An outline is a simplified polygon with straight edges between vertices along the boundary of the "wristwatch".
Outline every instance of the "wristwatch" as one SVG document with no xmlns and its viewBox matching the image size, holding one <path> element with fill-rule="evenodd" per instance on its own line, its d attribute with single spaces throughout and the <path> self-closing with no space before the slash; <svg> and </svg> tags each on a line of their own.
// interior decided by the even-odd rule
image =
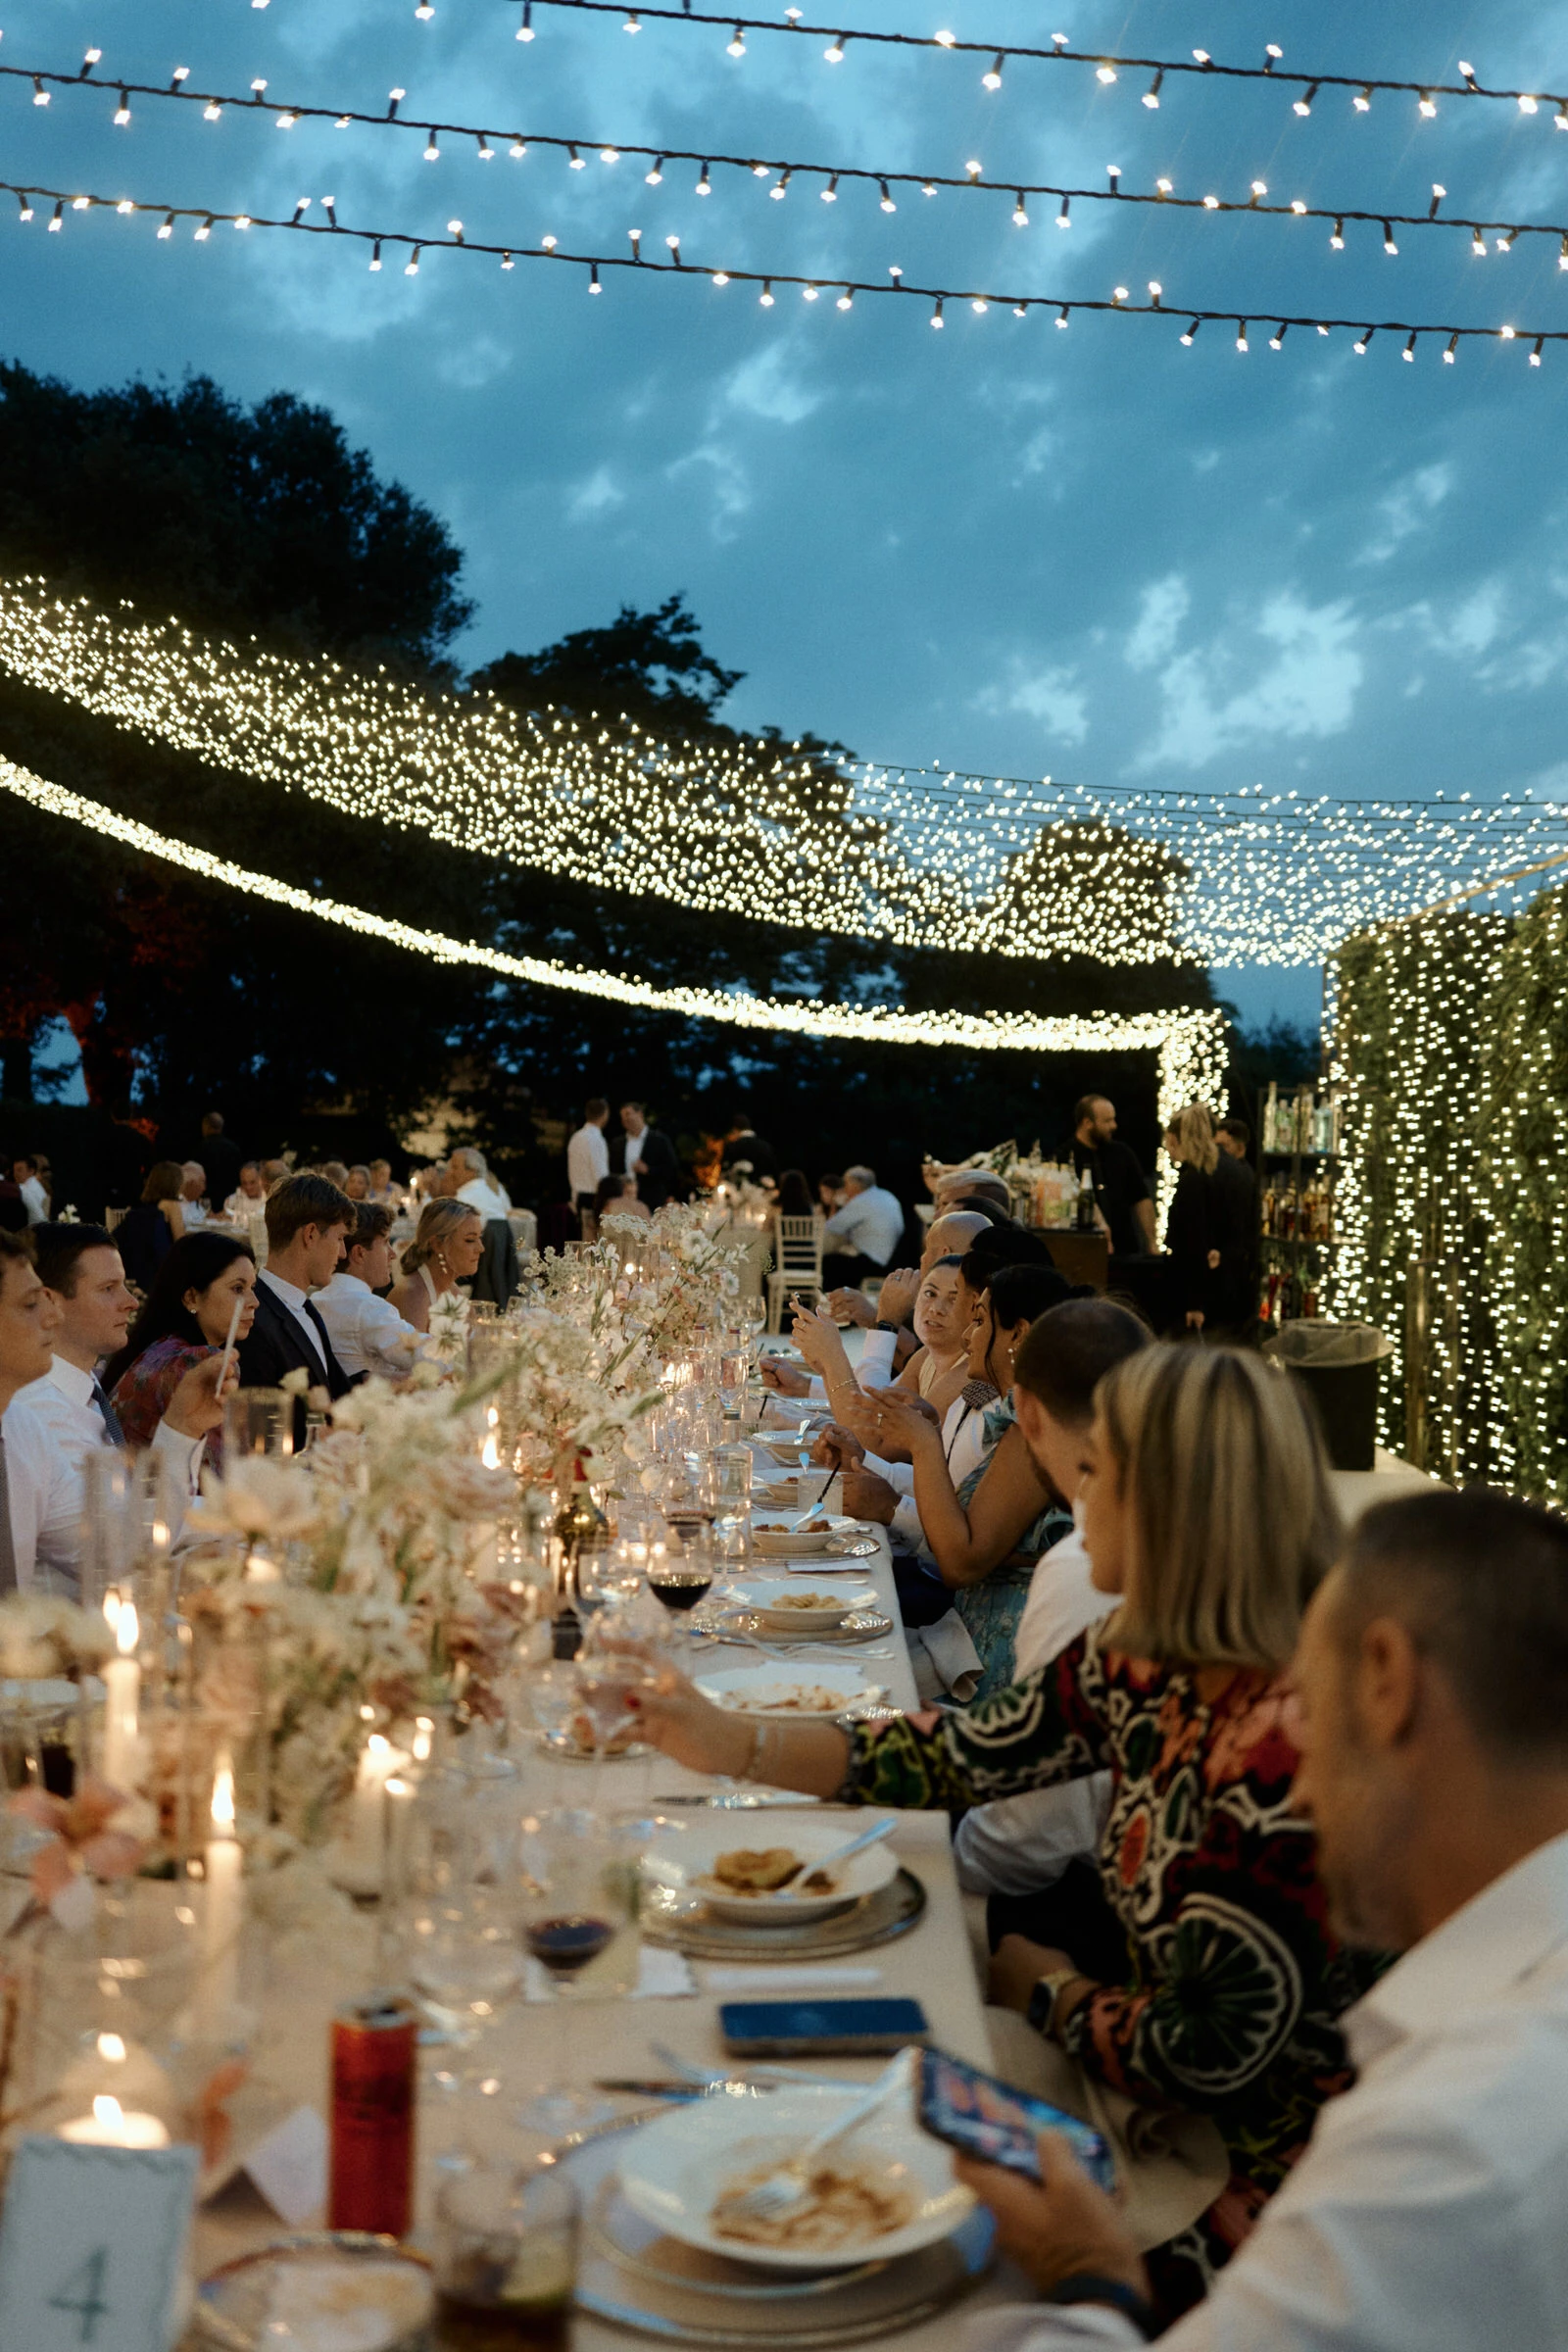
<svg viewBox="0 0 1568 2352">
<path fill-rule="evenodd" d="M 878 1319 L 872 1327 L 877 1331 L 897 1337 L 902 1327 L 896 1323 L 883 1319 Z"/>
<path fill-rule="evenodd" d="M 1045 2301 L 1061 2306 L 1089 2302 L 1108 2305 L 1123 2314 L 1148 2341 L 1152 2341 L 1161 2331 L 1161 2324 L 1153 2308 L 1144 2296 L 1124 2281 L 1089 2273 L 1077 2273 L 1067 2277 L 1047 2292 Z"/>
<path fill-rule="evenodd" d="M 1038 1980 L 1031 1992 L 1026 2011 L 1027 2023 L 1046 2037 L 1056 2038 L 1057 2012 L 1061 1997 L 1066 1988 L 1083 1981 L 1082 1972 L 1071 1968 L 1051 1972 Z"/>
</svg>

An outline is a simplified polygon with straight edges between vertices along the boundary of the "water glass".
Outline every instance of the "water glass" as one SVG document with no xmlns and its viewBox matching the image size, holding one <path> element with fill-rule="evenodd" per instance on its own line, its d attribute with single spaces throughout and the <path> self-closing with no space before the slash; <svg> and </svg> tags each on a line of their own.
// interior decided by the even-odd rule
<svg viewBox="0 0 1568 2352">
<path fill-rule="evenodd" d="M 293 1399 L 278 1388 L 240 1388 L 226 1400 L 223 1413 L 223 1444 L 225 1464 L 247 1455 L 290 1456 L 294 1449 L 294 1420 Z"/>
<path fill-rule="evenodd" d="M 444 2187 L 438 2200 L 433 2274 L 437 2300 L 433 2339 L 438 2352 L 504 2352 L 504 2348 L 528 2346 L 531 2352 L 565 2352 L 577 2271 L 578 2202 L 565 2167 L 538 2159 L 518 2165 L 514 2159 L 496 2158 L 478 2164 Z"/>
<path fill-rule="evenodd" d="M 714 1448 L 709 1456 L 704 1473 L 703 1498 L 712 1513 L 715 1544 L 722 1558 L 744 1562 L 750 1553 L 750 1518 L 754 1458 L 750 1446 L 733 1442 Z"/>
</svg>

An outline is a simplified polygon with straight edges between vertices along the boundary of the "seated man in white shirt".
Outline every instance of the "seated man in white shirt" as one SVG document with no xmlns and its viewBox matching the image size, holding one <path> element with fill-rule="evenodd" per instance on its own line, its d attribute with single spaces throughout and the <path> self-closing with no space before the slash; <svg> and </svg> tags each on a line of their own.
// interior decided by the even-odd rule
<svg viewBox="0 0 1568 2352">
<path fill-rule="evenodd" d="M 181 1215 L 185 1230 L 192 1230 L 205 1223 L 210 1212 L 210 1203 L 207 1200 L 207 1178 L 203 1164 L 192 1160 L 182 1163 L 183 1182 L 179 1202 Z"/>
<path fill-rule="evenodd" d="M 19 1154 L 14 1161 L 13 1172 L 14 1180 L 20 1189 L 29 1225 L 37 1225 L 49 1217 L 49 1196 L 41 1178 L 37 1161 L 29 1154 Z"/>
<path fill-rule="evenodd" d="M 455 1198 L 475 1208 L 487 1222 L 508 1217 L 512 1203 L 507 1190 L 488 1170 L 484 1155 L 473 1148 L 459 1148 L 452 1152 L 450 1166 L 460 1179 Z"/>
<path fill-rule="evenodd" d="M 846 1286 L 857 1287 L 870 1276 L 882 1275 L 890 1266 L 903 1239 L 904 1209 L 897 1197 L 877 1184 L 875 1171 L 865 1164 L 847 1168 L 844 1178 L 845 1203 L 824 1226 L 825 1246 L 832 1258 L 831 1266 L 825 1265 Z"/>
<path fill-rule="evenodd" d="M 251 1160 L 243 1163 L 239 1171 L 237 1187 L 224 1203 L 224 1215 L 232 1221 L 243 1224 L 261 1217 L 265 1209 L 267 1188 L 259 1161 Z"/>
<path fill-rule="evenodd" d="M 369 1372 L 394 1381 L 407 1377 L 422 1335 L 400 1315 L 387 1298 L 375 1296 L 393 1281 L 389 1236 L 394 1219 L 392 1210 L 382 1203 L 359 1203 L 358 1224 L 346 1237 L 344 1262 L 328 1283 L 311 1299 L 327 1331 L 336 1359 L 348 1377 Z"/>
<path fill-rule="evenodd" d="M 99 1340 L 123 1341 L 127 1319 L 116 1294 L 123 1290 L 122 1268 L 106 1232 L 92 1226 L 43 1226 L 46 1248 L 58 1238 L 48 1268 L 63 1288 L 45 1288 L 23 1238 L 0 1232 L 0 1592 L 19 1590 L 78 1594 L 84 1456 L 90 1448 L 118 1442 L 111 1409 L 96 1402 Z M 175 1390 L 154 1443 L 171 1469 L 171 1505 L 181 1513 L 202 1435 L 221 1420 L 217 1356 L 191 1369 Z M 67 1244 L 79 1234 L 89 1237 L 72 1260 Z"/>
<path fill-rule="evenodd" d="M 1173 2352 L 1540 2352 L 1568 2343 L 1568 1525 L 1554 1514 L 1485 1490 L 1422 1494 L 1373 1508 L 1307 1611 L 1297 1661 L 1301 1757 L 1295 1795 L 1313 1822 L 1332 1922 L 1345 1938 L 1405 1954 L 1344 2021 L 1358 2080 L 1320 2111 L 1310 2145 L 1206 2300 L 1159 2338 Z M 1043 2184 L 960 2159 L 958 2172 L 998 2214 L 1003 2245 L 1044 2293 L 1046 2304 L 989 2311 L 967 2332 L 967 2352 L 1066 2352 L 1067 2347 L 1134 2346 L 1158 2332 L 1142 2268 L 1115 2205 L 1089 2181 L 1055 2134 L 1040 2140 Z"/>
</svg>

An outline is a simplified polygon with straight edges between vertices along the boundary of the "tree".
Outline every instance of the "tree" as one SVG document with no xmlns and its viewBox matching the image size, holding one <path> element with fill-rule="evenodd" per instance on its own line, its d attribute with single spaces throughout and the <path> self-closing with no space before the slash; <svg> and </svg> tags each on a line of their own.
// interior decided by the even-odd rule
<svg viewBox="0 0 1568 2352">
<path fill-rule="evenodd" d="M 330 413 L 278 392 L 246 409 L 205 376 L 190 376 L 177 389 L 140 382 L 88 394 L 15 365 L 0 367 L 0 561 L 100 596 L 126 597 L 215 634 L 262 634 L 293 648 L 432 670 L 473 611 L 457 587 L 464 558 L 440 520 L 397 484 L 379 481 L 367 452 L 353 450 Z"/>
<path fill-rule="evenodd" d="M 621 715 L 661 730 L 708 730 L 719 707 L 746 673 L 724 669 L 701 645 L 698 624 L 679 591 L 653 612 L 641 612 L 624 604 L 611 625 L 575 631 L 533 655 L 510 652 L 471 674 L 470 685 L 525 710 L 551 705 L 583 718 L 596 713 L 610 720 Z"/>
</svg>

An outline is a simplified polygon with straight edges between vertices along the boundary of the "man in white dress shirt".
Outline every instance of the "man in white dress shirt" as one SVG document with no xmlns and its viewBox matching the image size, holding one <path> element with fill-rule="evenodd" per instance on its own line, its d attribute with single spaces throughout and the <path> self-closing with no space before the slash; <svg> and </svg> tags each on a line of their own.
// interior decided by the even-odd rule
<svg viewBox="0 0 1568 2352">
<path fill-rule="evenodd" d="M 392 1282 L 389 1236 L 394 1219 L 390 1207 L 369 1201 L 360 1204 L 358 1224 L 346 1240 L 344 1263 L 312 1301 L 326 1328 L 334 1354 L 347 1377 L 369 1372 L 394 1381 L 407 1377 L 422 1335 L 397 1312 L 387 1298 L 375 1296 Z"/>
<path fill-rule="evenodd" d="M 567 1147 L 567 1183 L 571 1204 L 580 1213 L 595 1208 L 599 1183 L 611 1172 L 610 1155 L 605 1130 L 609 1115 L 608 1100 L 594 1097 L 586 1102 L 584 1123 L 569 1139 Z"/>
<path fill-rule="evenodd" d="M 865 1164 L 847 1168 L 844 1178 L 845 1203 L 824 1225 L 825 1246 L 835 1261 L 830 1268 L 846 1287 L 857 1287 L 868 1277 L 886 1273 L 899 1248 L 904 1234 L 905 1212 L 897 1197 L 877 1184 L 875 1171 Z"/>
<path fill-rule="evenodd" d="M 124 1288 L 120 1256 L 101 1228 L 47 1225 L 37 1229 L 61 1290 L 46 1287 L 20 1237 L 0 1233 L 0 1591 L 44 1591 L 75 1595 L 78 1590 L 83 1489 L 82 1458 L 91 1447 L 116 1444 L 120 1433 L 95 1376 L 99 1339 L 123 1340 L 127 1320 L 115 1294 Z M 177 1388 L 153 1442 L 171 1470 L 172 1502 L 181 1510 L 201 1437 L 221 1419 L 216 1356 L 188 1372 Z M 89 1238 L 71 1263 L 67 1246 L 83 1233 Z"/>
<path fill-rule="evenodd" d="M 25 1206 L 29 1225 L 35 1225 L 47 1220 L 49 1213 L 49 1198 L 40 1176 L 36 1159 L 23 1153 L 16 1158 L 13 1171 L 14 1179 L 20 1190 Z"/>
<path fill-rule="evenodd" d="M 1159 2338 L 1173 2352 L 1540 2352 L 1568 2343 L 1568 1526 L 1557 1516 L 1486 1490 L 1419 1494 L 1369 1511 L 1307 1613 L 1297 1663 L 1302 1754 L 1296 1794 L 1317 1829 L 1319 1867 L 1340 1935 L 1404 1955 L 1344 2021 L 1358 2081 L 1321 2112 L 1308 2149 L 1205 2301 Z M 971 2352 L 1065 2352 L 1065 2347 L 1131 2347 L 1158 2332 L 1141 2265 L 1117 2212 L 1052 2134 L 1040 2142 L 1044 2183 L 960 2161 L 959 2172 L 998 2213 L 1003 2243 L 1045 2294 L 1046 2305 L 994 2309 L 966 2331 Z"/>
<path fill-rule="evenodd" d="M 454 1198 L 477 1209 L 486 1222 L 508 1217 L 512 1204 L 508 1191 L 488 1170 L 484 1155 L 474 1148 L 458 1148 L 451 1155 L 451 1167 L 461 1180 Z"/>
</svg>

